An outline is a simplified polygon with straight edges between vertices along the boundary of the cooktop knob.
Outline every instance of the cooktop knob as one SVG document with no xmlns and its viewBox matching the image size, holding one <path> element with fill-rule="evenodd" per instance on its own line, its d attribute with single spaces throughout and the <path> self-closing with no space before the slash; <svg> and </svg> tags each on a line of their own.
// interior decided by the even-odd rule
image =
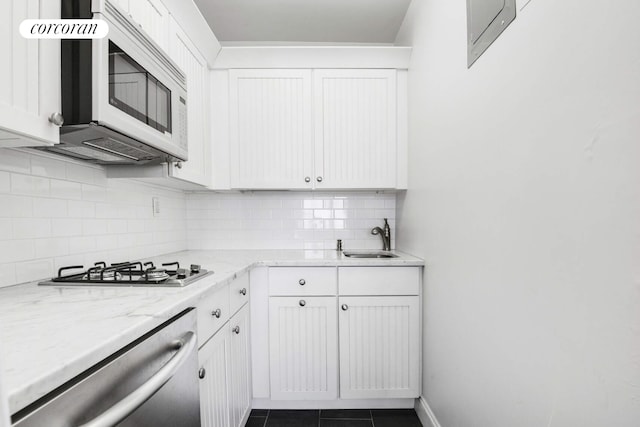
<svg viewBox="0 0 640 427">
<path fill-rule="evenodd" d="M 191 273 L 192 273 L 196 274 L 200 272 L 201 266 L 202 265 L 192 264 L 191 263 L 190 269 Z"/>
<path fill-rule="evenodd" d="M 180 279 L 185 279 L 187 276 L 187 270 L 182 268 L 178 268 L 176 271 L 177 278 Z"/>
</svg>

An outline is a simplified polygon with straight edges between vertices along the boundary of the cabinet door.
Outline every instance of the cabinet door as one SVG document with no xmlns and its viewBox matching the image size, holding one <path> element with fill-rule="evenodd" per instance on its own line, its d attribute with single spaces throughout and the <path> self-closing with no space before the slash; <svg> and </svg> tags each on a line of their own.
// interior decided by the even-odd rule
<svg viewBox="0 0 640 427">
<path fill-rule="evenodd" d="M 337 374 L 336 297 L 271 297 L 269 304 L 269 316 L 271 399 L 278 400 L 337 399 Z"/>
<path fill-rule="evenodd" d="M 419 296 L 386 296 L 384 297 L 339 297 L 340 389 L 340 398 L 409 398 L 418 397 L 420 376 L 419 356 L 420 352 L 419 320 Z"/>
<path fill-rule="evenodd" d="M 251 408 L 251 400 L 250 353 L 249 306 L 245 305 L 238 313 L 231 318 L 229 322 L 230 334 L 230 383 L 229 391 L 230 395 L 230 427 L 239 427 L 243 426 L 247 419 Z"/>
<path fill-rule="evenodd" d="M 229 352 L 229 329 L 225 327 L 217 333 L 200 349 L 198 354 L 200 365 L 200 388 L 201 418 L 203 427 L 229 427 L 229 403 L 228 388 L 230 384 L 228 374 Z"/>
<path fill-rule="evenodd" d="M 132 19 L 142 27 L 142 28 L 150 37 L 154 41 L 164 50 L 168 52 L 169 44 L 169 13 L 167 9 L 160 0 L 128 0 L 128 11 Z M 125 7 L 127 1 L 119 0 L 117 2 L 121 7 Z"/>
<path fill-rule="evenodd" d="M 229 120 L 230 124 L 229 133 L 232 188 L 277 189 L 312 188 L 312 144 L 311 121 L 311 70 L 229 70 Z"/>
<path fill-rule="evenodd" d="M 208 67 L 206 61 L 185 33 L 173 19 L 171 19 L 171 33 L 170 56 L 187 76 L 187 103 L 188 119 L 187 123 L 188 147 L 188 161 L 182 163 L 182 167 L 178 168 L 171 164 L 171 172 L 173 177 L 205 186 L 210 185 L 211 178 L 210 169 L 210 156 L 209 123 L 208 119 L 209 111 L 209 82 Z"/>
<path fill-rule="evenodd" d="M 397 94 L 395 70 L 314 70 L 314 76 L 315 186 L 320 189 L 363 188 L 396 188 L 397 150 Z"/>
<path fill-rule="evenodd" d="M 42 145 L 52 145 L 59 142 L 59 128 L 47 120 L 50 115 L 61 111 L 60 81 L 60 40 L 26 39 L 20 35 L 19 26 L 24 19 L 59 19 L 61 11 L 60 0 L 9 0 L 3 3 L 3 12 L 0 18 L 0 52 L 4 53 L 6 63 L 0 68 L 0 147 L 12 147 Z"/>
</svg>

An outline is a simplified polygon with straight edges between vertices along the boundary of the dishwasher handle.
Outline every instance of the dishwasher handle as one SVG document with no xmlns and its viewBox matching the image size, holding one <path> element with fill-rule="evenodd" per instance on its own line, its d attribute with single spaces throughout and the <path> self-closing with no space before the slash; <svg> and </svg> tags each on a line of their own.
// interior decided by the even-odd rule
<svg viewBox="0 0 640 427">
<path fill-rule="evenodd" d="M 107 410 L 92 420 L 78 427 L 114 427 L 143 404 L 162 388 L 173 376 L 186 361 L 196 345 L 196 337 L 194 332 L 187 332 L 184 336 L 173 344 L 173 349 L 178 350 L 165 365 L 164 365 L 150 378 L 134 391 Z"/>
</svg>

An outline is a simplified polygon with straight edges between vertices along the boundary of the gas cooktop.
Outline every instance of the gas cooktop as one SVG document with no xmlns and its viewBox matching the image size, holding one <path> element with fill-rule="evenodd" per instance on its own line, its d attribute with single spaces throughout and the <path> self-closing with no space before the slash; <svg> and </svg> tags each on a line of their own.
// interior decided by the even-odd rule
<svg viewBox="0 0 640 427">
<path fill-rule="evenodd" d="M 166 263 L 162 264 L 162 268 L 158 268 L 151 262 L 129 262 L 115 263 L 108 266 L 105 262 L 96 262 L 93 267 L 85 270 L 83 266 L 70 266 L 59 268 L 57 277 L 38 283 L 43 286 L 121 286 L 138 287 L 142 286 L 153 287 L 184 287 L 215 272 L 202 269 L 198 264 L 191 264 L 189 269 L 181 268 L 179 262 Z M 80 272 L 70 272 L 74 270 L 83 270 Z"/>
</svg>

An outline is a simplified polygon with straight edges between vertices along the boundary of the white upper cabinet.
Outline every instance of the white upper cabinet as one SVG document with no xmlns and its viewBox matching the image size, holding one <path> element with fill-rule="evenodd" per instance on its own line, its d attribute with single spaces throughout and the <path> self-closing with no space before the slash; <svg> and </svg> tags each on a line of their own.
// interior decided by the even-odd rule
<svg viewBox="0 0 640 427">
<path fill-rule="evenodd" d="M 23 19 L 60 19 L 60 0 L 10 0 L 3 3 L 3 12 L 0 18 L 0 51 L 5 62 L 0 69 L 0 147 L 12 147 L 42 145 L 52 145 L 59 142 L 59 127 L 48 120 L 50 116 L 61 111 L 60 80 L 60 40 L 50 40 L 26 39 L 20 35 L 18 28 Z"/>
<path fill-rule="evenodd" d="M 174 20 L 170 17 L 170 41 L 169 52 L 170 56 L 187 76 L 188 144 L 188 161 L 181 163 L 179 168 L 171 164 L 171 172 L 173 177 L 205 186 L 209 185 L 211 180 L 210 169 L 210 158 L 209 123 L 208 119 L 209 113 L 209 74 L 207 62 L 187 35 Z"/>
<path fill-rule="evenodd" d="M 399 94 L 405 89 L 395 69 L 233 69 L 228 71 L 228 80 L 217 70 L 213 85 L 228 86 L 228 115 L 214 115 L 214 133 L 221 137 L 214 140 L 215 148 L 214 164 L 224 164 L 224 153 L 228 151 L 230 181 L 227 187 L 235 189 L 388 189 L 405 188 L 401 175 L 406 162 L 401 157 L 407 154 L 402 129 L 406 119 L 398 116 L 407 112 L 401 104 L 405 98 Z M 224 184 L 216 183 L 214 178 L 214 188 L 224 188 Z M 229 130 L 226 140 L 224 131 L 225 127 Z M 219 148 L 228 143 L 228 150 Z"/>
<path fill-rule="evenodd" d="M 396 70 L 315 70 L 314 75 L 314 96 L 315 172 L 316 188 L 330 189 L 351 188 L 396 188 L 397 120 Z"/>
<path fill-rule="evenodd" d="M 170 18 L 169 11 L 160 0 L 116 0 L 114 2 L 124 8 L 135 22 L 139 24 L 142 28 L 163 50 L 168 51 L 169 45 L 169 34 Z"/>
<path fill-rule="evenodd" d="M 311 70 L 229 70 L 229 128 L 231 188 L 269 189 L 312 188 L 313 167 L 312 162 L 311 101 Z"/>
</svg>

